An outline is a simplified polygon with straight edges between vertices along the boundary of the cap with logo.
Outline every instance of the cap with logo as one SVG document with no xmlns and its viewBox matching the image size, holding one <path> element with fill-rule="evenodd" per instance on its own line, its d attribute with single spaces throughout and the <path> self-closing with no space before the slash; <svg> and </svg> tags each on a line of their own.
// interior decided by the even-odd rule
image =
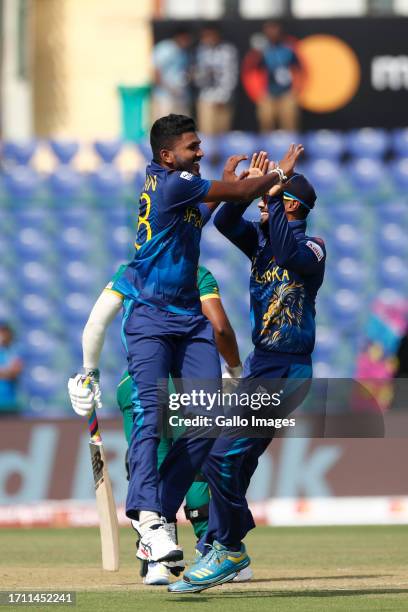
<svg viewBox="0 0 408 612">
<path fill-rule="evenodd" d="M 314 207 L 317 196 L 313 187 L 303 174 L 294 173 L 285 184 L 284 190 L 283 194 L 298 201 L 309 210 L 310 210 Z"/>
</svg>

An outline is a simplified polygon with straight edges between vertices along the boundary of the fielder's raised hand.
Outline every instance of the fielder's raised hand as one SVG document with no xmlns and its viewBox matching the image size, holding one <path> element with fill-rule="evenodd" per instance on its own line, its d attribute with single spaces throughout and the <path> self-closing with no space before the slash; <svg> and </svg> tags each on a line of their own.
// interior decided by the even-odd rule
<svg viewBox="0 0 408 612">
<path fill-rule="evenodd" d="M 233 155 L 228 158 L 224 166 L 222 180 L 226 182 L 233 182 L 244 179 L 249 175 L 247 170 L 243 171 L 240 175 L 236 175 L 236 170 L 239 163 L 244 160 L 248 159 L 248 155 Z"/>
<path fill-rule="evenodd" d="M 297 161 L 300 155 L 304 152 L 304 148 L 302 144 L 294 145 L 296 144 L 291 144 L 288 150 L 283 158 L 279 163 L 279 167 L 288 178 L 292 175 Z"/>
<path fill-rule="evenodd" d="M 264 176 L 268 171 L 269 161 L 267 152 L 263 151 L 255 152 L 252 156 L 248 173 L 248 177 L 252 178 L 260 176 Z"/>
</svg>

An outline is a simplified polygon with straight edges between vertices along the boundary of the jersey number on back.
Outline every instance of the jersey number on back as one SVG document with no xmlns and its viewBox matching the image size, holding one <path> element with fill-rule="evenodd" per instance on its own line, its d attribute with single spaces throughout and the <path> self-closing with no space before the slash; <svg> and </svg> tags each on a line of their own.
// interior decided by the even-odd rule
<svg viewBox="0 0 408 612">
<path fill-rule="evenodd" d="M 151 199 L 149 195 L 145 192 L 143 192 L 140 197 L 141 205 L 143 201 L 146 202 L 146 207 L 144 215 L 139 214 L 138 221 L 137 230 L 137 234 L 139 237 L 139 231 L 141 227 L 146 227 L 146 237 L 145 242 L 147 242 L 151 239 L 152 235 L 151 225 L 148 220 L 151 208 Z M 139 245 L 136 241 L 135 246 L 137 250 L 141 248 L 142 245 Z"/>
</svg>

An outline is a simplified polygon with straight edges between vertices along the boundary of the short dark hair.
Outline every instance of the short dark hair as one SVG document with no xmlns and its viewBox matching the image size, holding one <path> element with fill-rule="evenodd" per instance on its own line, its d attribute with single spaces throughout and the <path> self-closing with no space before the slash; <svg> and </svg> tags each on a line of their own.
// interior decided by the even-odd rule
<svg viewBox="0 0 408 612">
<path fill-rule="evenodd" d="M 160 150 L 164 148 L 171 148 L 175 139 L 183 133 L 194 132 L 196 131 L 196 125 L 193 119 L 184 115 L 170 114 L 160 118 L 154 122 L 150 132 L 150 142 L 154 161 L 160 162 Z"/>
</svg>

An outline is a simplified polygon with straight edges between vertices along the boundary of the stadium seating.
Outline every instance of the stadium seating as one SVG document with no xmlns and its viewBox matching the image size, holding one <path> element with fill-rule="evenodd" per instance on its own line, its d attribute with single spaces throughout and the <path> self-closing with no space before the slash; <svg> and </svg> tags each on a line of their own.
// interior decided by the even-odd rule
<svg viewBox="0 0 408 612">
<path fill-rule="evenodd" d="M 38 173 L 35 166 L 36 142 L 4 144 L 4 169 L 0 177 L 0 320 L 11 320 L 19 337 L 25 340 L 22 353 L 25 363 L 22 388 L 28 413 L 45 414 L 56 412 L 70 414 L 66 393 L 66 380 L 81 364 L 81 334 L 93 303 L 119 265 L 131 258 L 136 227 L 138 195 L 145 181 L 142 166 L 124 174 L 118 162 L 122 147 L 121 141 L 98 141 L 93 144 L 100 162 L 91 173 L 80 172 L 75 165 L 82 147 L 76 142 L 52 140 L 45 144 L 54 155 L 56 166 L 47 174 Z M 319 193 L 317 205 L 310 218 L 310 233 L 324 238 L 328 251 L 326 279 L 317 299 L 317 342 L 314 359 L 316 376 L 353 376 L 358 344 L 371 303 L 376 296 L 392 302 L 408 294 L 407 256 L 408 252 L 408 130 L 387 131 L 364 129 L 342 134 L 325 130 L 304 135 L 306 156 L 300 165 Z M 251 349 L 248 284 L 250 261 L 220 235 L 211 222 L 202 230 L 201 263 L 208 266 L 218 279 L 224 304 L 235 328 L 243 359 Z M 223 158 L 235 152 L 251 152 L 261 148 L 270 152 L 274 159 L 279 159 L 296 135 L 278 131 L 272 134 L 247 134 L 235 132 L 219 137 L 203 137 L 204 158 L 201 165 L 202 176 L 212 179 L 221 175 Z M 120 337 L 119 317 L 108 333 L 101 366 L 105 407 L 115 412 L 115 387 L 126 361 Z M 151 158 L 148 141 L 138 143 L 139 152 L 147 161 Z M 245 214 L 248 219 L 256 220 L 259 213 L 254 203 Z"/>
<path fill-rule="evenodd" d="M 77 153 L 79 149 L 79 143 L 74 141 L 67 141 L 51 139 L 49 144 L 54 154 L 58 160 L 62 164 L 69 164 L 73 159 Z"/>
<path fill-rule="evenodd" d="M 347 147 L 350 154 L 356 157 L 364 157 L 368 158 L 379 159 L 383 157 L 387 151 L 390 145 L 390 137 L 389 133 L 382 129 L 366 128 L 362 128 L 357 130 L 353 130 L 348 136 L 348 142 Z"/>
</svg>

